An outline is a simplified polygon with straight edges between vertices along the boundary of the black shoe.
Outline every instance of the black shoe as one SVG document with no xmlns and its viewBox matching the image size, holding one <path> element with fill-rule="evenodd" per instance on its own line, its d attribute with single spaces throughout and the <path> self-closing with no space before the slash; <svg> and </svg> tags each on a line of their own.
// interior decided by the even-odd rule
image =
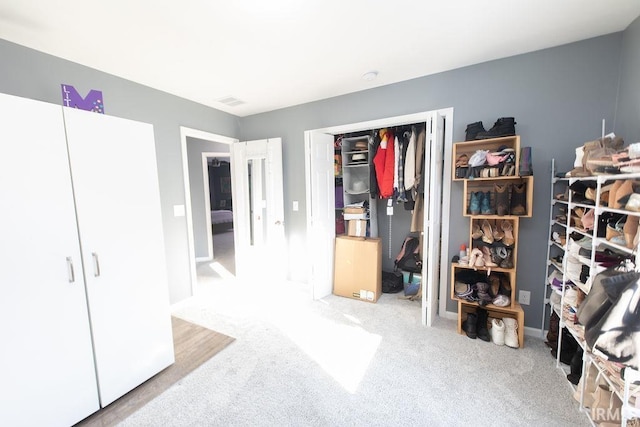
<svg viewBox="0 0 640 427">
<path fill-rule="evenodd" d="M 478 339 L 479 338 L 484 341 L 489 342 L 490 340 L 487 323 L 488 321 L 488 312 L 484 309 L 478 309 L 477 312 L 477 327 L 476 325 Z"/>
<path fill-rule="evenodd" d="M 515 125 L 516 123 L 513 117 L 504 117 L 498 119 L 490 130 L 485 132 L 481 132 L 477 134 L 476 139 L 486 139 L 502 137 L 515 135 Z"/>
<path fill-rule="evenodd" d="M 466 136 L 465 141 L 469 141 L 477 139 L 477 135 L 481 132 L 486 132 L 486 131 L 482 123 L 483 122 L 476 122 L 468 125 L 467 124 L 466 132 Z"/>
<path fill-rule="evenodd" d="M 477 318 L 476 314 L 472 313 L 468 313 L 467 318 L 462 325 L 463 329 L 468 337 L 472 339 L 476 339 L 478 335 L 477 334 L 476 325 L 477 327 Z"/>
</svg>

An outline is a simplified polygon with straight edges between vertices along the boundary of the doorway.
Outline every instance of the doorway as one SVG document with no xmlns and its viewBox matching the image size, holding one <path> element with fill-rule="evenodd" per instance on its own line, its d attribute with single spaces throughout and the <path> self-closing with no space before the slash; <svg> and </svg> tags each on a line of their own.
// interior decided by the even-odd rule
<svg viewBox="0 0 640 427">
<path fill-rule="evenodd" d="M 210 223 L 210 228 L 206 234 L 207 248 L 207 255 L 204 259 L 196 257 L 196 261 L 213 261 L 233 276 L 235 276 L 235 250 L 233 230 L 234 226 L 233 219 L 233 201 L 231 187 L 230 153 L 215 153 L 207 152 L 202 154 L 202 165 L 204 188 L 205 212 Z"/>
<path fill-rule="evenodd" d="M 197 287 L 197 258 L 215 257 L 215 250 L 213 243 L 211 224 L 211 210 L 209 192 L 208 188 L 205 195 L 205 186 L 208 186 L 208 180 L 203 177 L 209 173 L 206 164 L 206 157 L 202 153 L 224 154 L 231 157 L 231 147 L 239 140 L 187 127 L 180 127 L 184 190 L 185 196 L 184 214 L 186 221 L 188 246 L 187 250 L 190 273 L 191 296 L 195 295 Z M 196 256 L 196 240 L 195 229 L 204 240 L 205 244 L 204 255 Z M 190 147 L 200 144 L 200 149 L 190 153 Z M 182 207 L 178 205 L 174 207 L 174 212 L 180 212 Z M 190 155 L 194 160 L 189 162 Z M 238 230 L 235 225 L 232 230 Z M 192 186 L 196 188 L 192 192 Z M 196 230 L 195 221 L 198 225 Z"/>
<path fill-rule="evenodd" d="M 450 180 L 443 178 L 451 174 L 451 161 L 453 108 L 433 111 L 307 131 L 305 133 L 305 144 L 307 211 L 307 228 L 310 265 L 309 276 L 314 298 L 321 298 L 331 293 L 333 281 L 333 266 L 335 235 L 335 201 L 333 144 L 335 135 L 357 132 L 416 123 L 425 123 L 427 128 L 424 163 L 425 192 L 429 194 L 429 201 L 425 196 L 423 226 L 423 244 L 422 253 L 427 255 L 423 266 L 422 323 L 430 326 L 438 311 L 445 313 L 446 298 L 448 239 L 440 239 L 448 234 L 448 221 L 440 221 L 449 216 L 450 205 L 448 197 L 441 196 L 450 192 Z"/>
</svg>

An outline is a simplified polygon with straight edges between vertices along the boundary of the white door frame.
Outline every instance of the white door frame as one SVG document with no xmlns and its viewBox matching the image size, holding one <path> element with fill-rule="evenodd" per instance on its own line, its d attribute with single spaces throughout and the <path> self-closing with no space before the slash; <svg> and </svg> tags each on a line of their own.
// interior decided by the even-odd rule
<svg viewBox="0 0 640 427">
<path fill-rule="evenodd" d="M 197 285 L 196 259 L 195 255 L 194 238 L 190 190 L 187 139 L 189 137 L 203 140 L 231 145 L 239 141 L 238 139 L 224 136 L 208 132 L 186 127 L 180 126 L 181 150 L 183 174 L 183 178 L 185 195 L 184 199 L 185 203 L 184 208 L 187 227 L 188 255 L 190 275 L 191 291 L 190 296 L 193 296 Z"/>
<path fill-rule="evenodd" d="M 444 161 L 443 174 L 441 178 L 443 201 L 441 213 L 441 218 L 448 218 L 450 214 L 450 203 L 446 195 L 450 194 L 451 182 L 449 178 L 451 174 L 451 155 L 453 140 L 452 136 L 453 122 L 453 107 L 387 118 L 309 130 L 305 131 L 305 160 L 308 164 L 311 154 L 311 145 L 313 133 L 335 134 L 349 133 L 385 127 L 424 122 L 428 124 L 435 112 L 446 117 L 446 125 L 444 147 Z M 440 257 L 439 316 L 446 316 L 447 286 L 449 242 L 447 238 L 449 234 L 449 222 L 445 220 L 441 222 L 441 236 Z M 306 190 L 306 212 L 307 236 L 312 224 L 311 212 L 311 181 L 310 170 L 308 166 L 305 170 Z M 308 273 L 311 283 L 313 272 L 311 262 L 308 266 Z M 428 253 L 427 242 L 423 241 L 423 253 Z M 426 320 L 423 315 L 423 323 Z"/>
<path fill-rule="evenodd" d="M 208 160 L 210 158 L 230 158 L 230 152 L 202 152 L 203 183 L 205 206 L 205 214 L 207 223 L 211 221 L 210 213 L 211 208 L 209 179 Z M 213 244 L 213 238 L 212 233 L 207 233 L 207 257 L 196 257 L 196 262 L 212 260 L 214 259 Z"/>
<path fill-rule="evenodd" d="M 284 211 L 282 153 L 282 139 L 278 137 L 251 141 L 242 141 L 232 146 L 232 191 L 234 203 L 234 223 L 241 225 L 234 228 L 236 263 L 236 277 L 241 280 L 258 278 L 272 280 L 286 278 L 286 262 L 282 254 L 288 253 L 284 233 Z M 261 211 L 260 220 L 265 227 L 266 239 L 256 244 L 251 244 L 251 214 L 251 203 L 259 205 Z M 248 160 L 264 160 L 264 167 L 255 170 L 258 174 L 252 174 L 250 183 Z M 258 196 L 252 190 L 251 197 L 257 197 L 250 201 L 250 185 L 255 187 L 258 182 L 260 188 Z"/>
</svg>

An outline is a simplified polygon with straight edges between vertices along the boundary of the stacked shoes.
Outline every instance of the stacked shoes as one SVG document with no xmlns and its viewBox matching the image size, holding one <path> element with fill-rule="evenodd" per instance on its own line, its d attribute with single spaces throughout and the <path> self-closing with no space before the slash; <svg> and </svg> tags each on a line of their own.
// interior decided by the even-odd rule
<svg viewBox="0 0 640 427">
<path fill-rule="evenodd" d="M 517 321 L 515 319 L 506 317 L 501 319 L 495 318 L 491 318 L 491 330 L 488 329 L 488 311 L 482 308 L 478 308 L 475 312 L 468 313 L 466 320 L 462 322 L 462 327 L 467 336 L 472 339 L 478 338 L 486 342 L 490 341 L 497 345 L 505 345 L 512 348 L 519 348 L 518 329 Z"/>
<path fill-rule="evenodd" d="M 467 141 L 496 138 L 515 135 L 515 119 L 512 117 L 504 117 L 498 119 L 490 130 L 486 131 L 481 121 L 469 124 L 466 129 L 466 136 L 465 140 Z"/>
</svg>

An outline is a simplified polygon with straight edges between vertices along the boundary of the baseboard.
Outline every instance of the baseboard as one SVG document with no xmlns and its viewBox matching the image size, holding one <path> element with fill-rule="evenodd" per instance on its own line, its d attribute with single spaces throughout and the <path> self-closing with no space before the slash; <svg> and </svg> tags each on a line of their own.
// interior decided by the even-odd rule
<svg viewBox="0 0 640 427">
<path fill-rule="evenodd" d="M 525 326 L 524 331 L 524 335 L 527 336 L 538 338 L 542 338 L 543 337 L 541 329 L 538 328 L 528 327 Z M 446 319 L 451 320 L 457 320 L 458 316 L 458 312 L 446 311 L 443 315 L 439 316 Z"/>
<path fill-rule="evenodd" d="M 458 316 L 457 312 L 446 311 L 443 315 L 439 316 L 449 320 L 457 320 Z"/>
</svg>

